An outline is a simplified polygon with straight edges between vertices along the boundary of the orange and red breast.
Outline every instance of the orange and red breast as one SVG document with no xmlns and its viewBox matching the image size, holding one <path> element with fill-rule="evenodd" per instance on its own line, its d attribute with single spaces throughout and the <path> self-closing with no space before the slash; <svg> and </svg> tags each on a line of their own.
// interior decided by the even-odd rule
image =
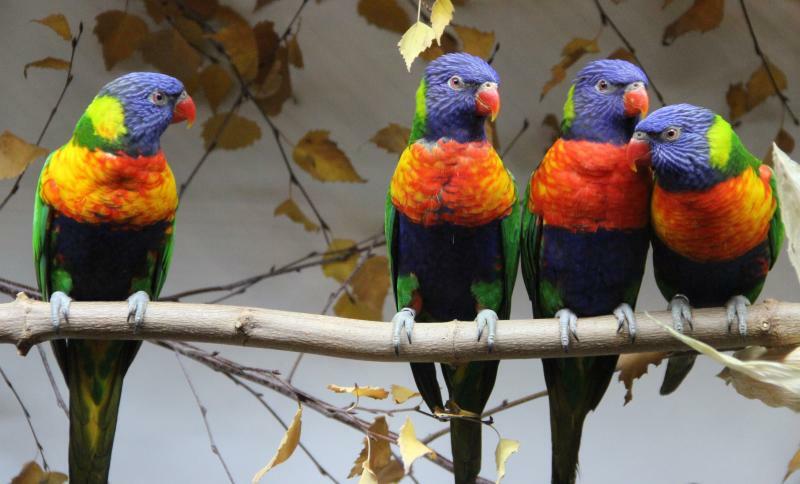
<svg viewBox="0 0 800 484">
<path fill-rule="evenodd" d="M 425 225 L 433 225 L 445 223 L 471 227 L 480 226 L 509 215 L 516 200 L 514 181 L 491 144 L 487 142 L 476 142 L 462 143 L 450 140 L 441 140 L 435 143 L 417 142 L 406 148 L 401 156 L 391 182 L 390 191 L 394 206 L 413 222 Z"/>
<path fill-rule="evenodd" d="M 719 183 L 704 191 L 686 192 L 670 192 L 656 186 L 653 193 L 652 208 L 652 221 L 655 234 L 672 250 L 695 261 L 721 261 L 733 259 L 744 254 L 765 241 L 777 204 L 770 185 L 771 169 L 762 165 L 758 172 L 749 168 L 739 175 Z"/>
<path fill-rule="evenodd" d="M 41 176 L 40 195 L 43 201 L 59 212 L 79 222 L 92 223 L 115 223 L 133 226 L 144 226 L 163 221 L 171 221 L 174 217 L 178 202 L 175 179 L 162 151 L 148 157 L 132 157 L 123 153 L 113 154 L 68 143 L 53 153 Z"/>
<path fill-rule="evenodd" d="M 652 176 L 649 169 L 633 170 L 626 158 L 626 147 L 605 143 L 558 139 L 547 152 L 542 162 L 531 178 L 528 204 L 528 209 L 542 218 L 545 224 L 577 231 L 593 232 L 599 229 L 633 229 L 646 227 L 649 219 L 649 200 L 652 183 Z"/>
</svg>

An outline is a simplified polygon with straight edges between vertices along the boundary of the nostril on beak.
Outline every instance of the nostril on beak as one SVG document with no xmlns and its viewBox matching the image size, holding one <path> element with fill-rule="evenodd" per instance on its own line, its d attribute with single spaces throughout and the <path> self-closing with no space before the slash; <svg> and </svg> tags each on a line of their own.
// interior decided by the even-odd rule
<svg viewBox="0 0 800 484">
<path fill-rule="evenodd" d="M 647 134 L 645 132 L 641 131 L 635 131 L 633 135 L 633 139 L 640 141 L 647 140 L 648 138 Z"/>
<path fill-rule="evenodd" d="M 627 85 L 625 91 L 628 92 L 643 88 L 644 86 L 643 82 L 637 82 L 639 81 L 632 83 Z"/>
</svg>

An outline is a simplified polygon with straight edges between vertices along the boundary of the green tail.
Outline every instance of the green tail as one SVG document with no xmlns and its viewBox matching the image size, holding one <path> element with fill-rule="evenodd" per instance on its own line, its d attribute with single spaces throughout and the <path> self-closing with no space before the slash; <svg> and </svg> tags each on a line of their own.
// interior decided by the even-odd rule
<svg viewBox="0 0 800 484">
<path fill-rule="evenodd" d="M 615 369 L 618 356 L 605 356 L 601 357 L 542 359 L 549 400 L 551 428 L 552 464 L 552 484 L 574 484 L 576 480 L 581 437 L 584 421 L 588 413 L 597 407 L 609 385 Z"/>
<path fill-rule="evenodd" d="M 668 359 L 668 363 L 663 382 L 660 388 L 660 395 L 668 395 L 675 391 L 686 377 L 694 365 L 697 355 L 695 354 L 681 354 L 672 356 Z"/>
<path fill-rule="evenodd" d="M 69 483 L 74 484 L 102 484 L 107 482 L 111 461 L 111 457 L 124 376 L 141 343 L 126 341 L 68 340 L 66 345 L 62 341 L 55 349 L 64 356 L 62 366 L 70 393 Z"/>
<path fill-rule="evenodd" d="M 454 469 L 454 482 L 457 484 L 473 484 L 481 471 L 482 443 L 482 431 L 480 423 L 463 419 L 452 419 L 450 423 L 451 435 L 451 450 L 453 455 Z"/>
</svg>

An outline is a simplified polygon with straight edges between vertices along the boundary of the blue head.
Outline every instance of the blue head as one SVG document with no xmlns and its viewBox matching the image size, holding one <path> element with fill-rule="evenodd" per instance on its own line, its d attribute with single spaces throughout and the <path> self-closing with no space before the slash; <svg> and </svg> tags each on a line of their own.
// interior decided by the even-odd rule
<svg viewBox="0 0 800 484">
<path fill-rule="evenodd" d="M 562 137 L 566 139 L 574 139 L 605 143 L 624 144 L 629 140 L 640 115 L 646 115 L 649 103 L 646 89 L 648 82 L 646 75 L 640 68 L 626 61 L 620 60 L 598 60 L 589 63 L 579 72 L 570 90 L 564 108 L 564 117 L 562 123 Z"/>
<path fill-rule="evenodd" d="M 499 77 L 495 70 L 485 61 L 473 55 L 462 53 L 454 53 L 441 56 L 429 64 L 417 94 L 417 106 L 411 138 L 412 141 L 421 138 L 432 141 L 442 138 L 449 138 L 461 142 L 479 141 L 485 139 L 484 123 L 487 117 L 495 118 L 500 108 L 500 99 L 498 91 Z"/>
<path fill-rule="evenodd" d="M 74 138 L 78 143 L 91 148 L 97 148 L 112 152 L 122 151 L 132 156 L 151 156 L 160 149 L 160 137 L 170 123 L 186 120 L 193 123 L 195 115 L 195 105 L 184 89 L 183 84 L 175 78 L 158 73 L 136 72 L 124 75 L 108 83 L 100 90 L 79 121 L 76 127 Z"/>
</svg>

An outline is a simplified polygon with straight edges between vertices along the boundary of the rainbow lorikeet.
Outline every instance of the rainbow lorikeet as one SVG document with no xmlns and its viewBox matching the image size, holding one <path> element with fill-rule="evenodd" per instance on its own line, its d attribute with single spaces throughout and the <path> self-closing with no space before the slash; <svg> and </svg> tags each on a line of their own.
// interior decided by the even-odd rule
<svg viewBox="0 0 800 484">
<path fill-rule="evenodd" d="M 522 218 L 522 265 L 524 278 L 535 317 L 557 317 L 560 323 L 560 336 L 564 350 L 568 349 L 570 332 L 577 340 L 577 317 L 613 313 L 618 318 L 620 330 L 627 324 L 631 341 L 635 338 L 636 324 L 633 312 L 644 270 L 649 243 L 648 218 L 651 176 L 648 169 L 635 171 L 626 160 L 626 144 L 640 115 L 648 109 L 647 78 L 640 68 L 622 60 L 599 60 L 587 64 L 578 74 L 568 94 L 561 126 L 562 132 L 531 177 Z M 575 482 L 582 427 L 586 414 L 597 407 L 610 382 L 618 356 L 544 359 L 543 364 L 550 405 L 552 460 L 552 483 L 559 484 Z"/>
<path fill-rule="evenodd" d="M 669 303 L 675 329 L 682 331 L 685 324 L 692 325 L 691 304 L 697 307 L 726 306 L 729 332 L 735 321 L 742 336 L 747 332 L 747 305 L 755 301 L 761 291 L 768 272 L 779 256 L 784 233 L 773 171 L 747 150 L 728 122 L 708 109 L 686 104 L 678 104 L 659 109 L 638 125 L 629 146 L 630 162 L 650 161 L 656 177 L 651 207 L 654 274 L 658 287 Z M 696 355 L 681 355 L 670 358 L 661 393 L 666 394 L 676 389 L 691 368 Z"/>
<path fill-rule="evenodd" d="M 418 321 L 476 320 L 479 340 L 487 327 L 488 350 L 493 349 L 497 319 L 508 319 L 518 260 L 519 211 L 515 181 L 486 137 L 484 127 L 487 117 L 495 118 L 500 108 L 497 72 L 483 60 L 468 54 L 457 53 L 441 56 L 429 64 L 417 92 L 415 116 L 409 144 L 402 154 L 391 181 L 386 203 L 385 228 L 391 273 L 398 312 L 393 319 L 393 344 L 399 352 L 401 332 L 405 329 L 410 345 L 413 323 Z M 484 408 L 494 385 L 499 361 L 486 361 L 456 365 L 442 364 L 442 370 L 449 395 L 448 406 L 443 403 L 434 363 L 411 363 L 419 392 L 432 412 L 460 409 L 479 416 Z M 481 424 L 474 419 L 451 418 L 451 442 L 457 483 L 473 483 L 481 468 Z"/>
<path fill-rule="evenodd" d="M 178 79 L 155 73 L 131 73 L 114 80 L 103 87 L 80 118 L 70 140 L 49 155 L 43 167 L 36 192 L 33 225 L 33 251 L 39 289 L 51 303 L 53 323 L 57 330 L 62 319 L 68 324 L 70 300 L 128 300 L 129 320 L 135 327 L 142 324 L 147 302 L 158 295 L 164 283 L 171 258 L 174 218 L 178 202 L 175 181 L 160 145 L 160 137 L 170 123 L 195 119 L 195 105 Z M 142 342 L 68 339 L 53 341 L 53 349 L 70 392 L 70 425 L 69 470 L 71 483 L 107 483 L 123 378 Z"/>
</svg>

